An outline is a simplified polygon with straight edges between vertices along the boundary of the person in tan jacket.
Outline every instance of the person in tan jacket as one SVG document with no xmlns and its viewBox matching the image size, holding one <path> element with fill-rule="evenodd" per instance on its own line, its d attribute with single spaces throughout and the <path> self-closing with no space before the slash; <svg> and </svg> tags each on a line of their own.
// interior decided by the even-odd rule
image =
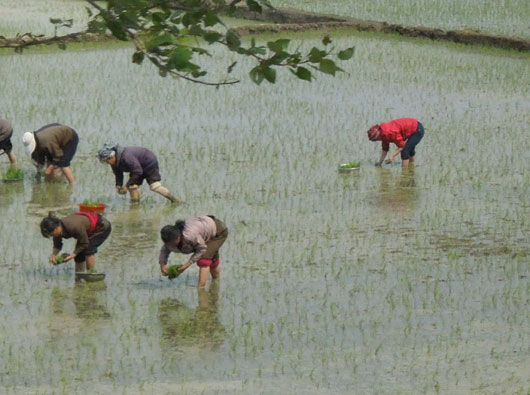
<svg viewBox="0 0 530 395">
<path fill-rule="evenodd" d="M 213 216 L 208 215 L 191 218 L 185 221 L 181 220 L 177 220 L 175 225 L 166 225 L 161 230 L 161 237 L 164 243 L 160 251 L 159 258 L 159 263 L 162 274 L 167 276 L 167 266 L 168 258 L 171 252 L 178 252 L 184 254 L 192 254 L 188 261 L 180 268 L 179 272 L 181 273 L 195 263 L 200 267 L 199 280 L 199 287 L 204 287 L 210 274 L 214 280 L 220 277 L 220 269 L 219 250 L 225 241 L 228 235 L 228 230 L 224 223 Z"/>
<path fill-rule="evenodd" d="M 53 237 L 53 248 L 50 260 L 52 264 L 57 265 L 57 254 L 62 250 L 63 244 L 62 239 L 76 238 L 77 242 L 74 251 L 66 257 L 63 262 L 67 262 L 74 259 L 76 272 L 82 272 L 94 269 L 95 265 L 95 256 L 97 249 L 108 237 L 111 232 L 111 223 L 104 217 L 99 214 L 93 213 L 78 212 L 59 219 L 54 212 L 50 212 L 40 223 L 40 227 L 43 237 L 48 238 Z"/>
<path fill-rule="evenodd" d="M 13 145 L 12 147 L 11 138 L 13 133 L 13 129 L 10 123 L 6 120 L 0 119 L 0 150 L 2 151 L 0 154 L 6 153 L 10 163 L 13 167 L 16 163 L 16 158 L 12 151 Z"/>
<path fill-rule="evenodd" d="M 73 158 L 76 152 L 79 139 L 77 133 L 72 128 L 56 123 L 45 125 L 45 126 L 34 132 L 26 132 L 23 136 L 23 142 L 27 154 L 30 155 L 37 169 L 37 177 L 40 177 L 40 170 L 45 167 L 45 178 L 50 179 L 56 175 L 56 171 L 60 169 L 71 186 L 75 181 L 73 173 L 70 167 Z"/>
</svg>

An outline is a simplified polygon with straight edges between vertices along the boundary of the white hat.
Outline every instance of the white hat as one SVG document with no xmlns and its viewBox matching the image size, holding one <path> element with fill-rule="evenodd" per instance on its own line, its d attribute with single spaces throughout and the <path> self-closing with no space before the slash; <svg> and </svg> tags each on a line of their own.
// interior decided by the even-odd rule
<svg viewBox="0 0 530 395">
<path fill-rule="evenodd" d="M 27 132 L 23 135 L 22 139 L 25 149 L 27 155 L 31 155 L 35 149 L 36 147 L 36 143 L 34 135 L 35 134 L 31 132 Z"/>
</svg>

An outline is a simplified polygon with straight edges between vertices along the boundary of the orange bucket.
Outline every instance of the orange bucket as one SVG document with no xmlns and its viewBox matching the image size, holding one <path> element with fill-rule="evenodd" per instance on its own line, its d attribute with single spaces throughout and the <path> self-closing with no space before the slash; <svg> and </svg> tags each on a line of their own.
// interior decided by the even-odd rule
<svg viewBox="0 0 530 395">
<path fill-rule="evenodd" d="M 97 205 L 85 205 L 84 203 L 80 203 L 79 206 L 80 211 L 84 212 L 99 213 L 103 213 L 106 207 L 106 205 L 102 203 L 98 203 Z"/>
</svg>

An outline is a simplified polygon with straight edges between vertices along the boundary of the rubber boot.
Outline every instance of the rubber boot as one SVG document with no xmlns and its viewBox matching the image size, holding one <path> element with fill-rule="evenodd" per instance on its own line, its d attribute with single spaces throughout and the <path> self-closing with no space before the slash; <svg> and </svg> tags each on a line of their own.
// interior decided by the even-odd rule
<svg viewBox="0 0 530 395">
<path fill-rule="evenodd" d="M 172 202 L 176 202 L 181 203 L 181 201 L 179 200 L 171 194 L 169 190 L 163 186 L 162 186 L 160 182 L 154 182 L 154 183 L 150 185 L 151 190 L 161 195 Z"/>
<path fill-rule="evenodd" d="M 134 187 L 132 186 L 128 188 L 130 189 L 129 190 L 131 202 L 132 202 L 136 203 L 140 201 L 140 197 L 139 193 L 138 186 Z"/>
</svg>

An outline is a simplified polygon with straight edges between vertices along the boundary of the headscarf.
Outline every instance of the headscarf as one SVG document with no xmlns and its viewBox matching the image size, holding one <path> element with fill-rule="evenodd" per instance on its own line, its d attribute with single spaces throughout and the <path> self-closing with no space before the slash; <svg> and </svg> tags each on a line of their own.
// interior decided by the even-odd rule
<svg viewBox="0 0 530 395">
<path fill-rule="evenodd" d="M 100 161 L 103 162 L 111 158 L 116 155 L 116 149 L 118 145 L 117 143 L 112 142 L 108 142 L 104 144 L 102 148 L 98 151 L 97 156 Z"/>
</svg>

